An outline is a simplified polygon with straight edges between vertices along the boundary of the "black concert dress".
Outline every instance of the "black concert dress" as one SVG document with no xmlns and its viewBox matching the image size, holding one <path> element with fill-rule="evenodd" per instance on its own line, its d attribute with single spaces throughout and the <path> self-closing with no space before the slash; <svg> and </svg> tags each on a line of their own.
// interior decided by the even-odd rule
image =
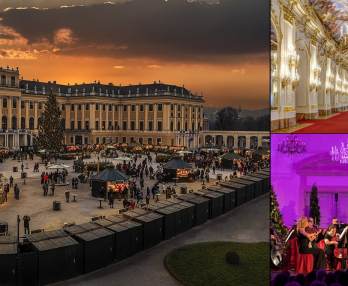
<svg viewBox="0 0 348 286">
<path fill-rule="evenodd" d="M 330 268 L 333 269 L 334 269 L 335 259 L 334 253 L 335 247 L 334 243 L 329 245 L 325 245 L 325 252 L 327 256 L 329 263 Z M 332 241 L 333 237 L 327 233 L 325 236 L 325 239 Z"/>
<path fill-rule="evenodd" d="M 312 248 L 309 247 L 309 239 L 305 236 L 299 232 L 298 236 L 299 248 L 299 252 L 302 254 L 312 254 L 314 258 L 314 270 L 321 269 L 325 269 L 326 265 L 325 254 L 323 250 L 319 248 L 318 248 L 314 243 Z"/>
</svg>

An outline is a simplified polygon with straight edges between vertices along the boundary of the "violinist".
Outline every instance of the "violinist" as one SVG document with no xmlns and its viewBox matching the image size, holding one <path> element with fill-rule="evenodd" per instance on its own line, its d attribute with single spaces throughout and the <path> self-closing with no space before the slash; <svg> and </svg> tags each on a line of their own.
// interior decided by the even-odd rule
<svg viewBox="0 0 348 286">
<path fill-rule="evenodd" d="M 329 264 L 330 269 L 334 269 L 335 260 L 334 251 L 336 246 L 337 248 L 338 244 L 338 243 L 336 235 L 336 226 L 332 224 L 333 225 L 330 225 L 326 233 L 324 238 L 325 246 L 325 253 L 326 253 Z"/>
<path fill-rule="evenodd" d="M 308 233 L 307 234 L 306 229 L 309 225 L 309 220 L 305 217 L 301 217 L 303 218 L 300 218 L 297 224 L 298 243 L 299 247 L 299 252 L 302 254 L 312 254 L 314 259 L 314 270 L 321 269 L 325 269 L 325 265 L 326 263 L 324 251 L 316 246 L 313 242 L 317 237 L 318 236 L 314 233 Z"/>
<path fill-rule="evenodd" d="M 322 234 L 322 230 L 318 228 L 318 226 L 314 224 L 314 219 L 310 217 L 308 219 L 308 225 L 305 229 L 306 232 L 310 234 L 314 234 L 312 235 L 316 237 L 315 238 L 312 243 L 315 243 L 323 239 L 324 239 L 324 235 Z"/>
</svg>

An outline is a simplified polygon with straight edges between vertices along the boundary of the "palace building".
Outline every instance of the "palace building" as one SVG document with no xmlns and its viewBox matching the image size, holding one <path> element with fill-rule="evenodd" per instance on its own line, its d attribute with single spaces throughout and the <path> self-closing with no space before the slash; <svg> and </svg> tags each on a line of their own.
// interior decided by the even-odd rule
<svg viewBox="0 0 348 286">
<path fill-rule="evenodd" d="M 309 133 L 332 132 L 348 132 L 347 122 L 348 118 L 348 72 L 348 6 L 346 0 L 272 0 L 271 19 L 271 96 L 271 130 Z"/>
<path fill-rule="evenodd" d="M 46 83 L 37 81 L 20 80 L 19 69 L 0 68 L 1 81 L 0 86 L 0 146 L 11 148 L 32 145 L 34 136 L 37 134 L 39 121 L 44 109 L 44 104 L 50 91 L 55 93 L 60 106 L 63 120 L 65 144 L 131 143 L 174 146 L 184 146 L 188 148 L 196 148 L 203 144 L 203 97 L 193 94 L 184 87 L 155 82 L 151 84 L 143 84 L 126 86 L 96 83 L 86 84 L 64 85 L 51 82 Z"/>
</svg>

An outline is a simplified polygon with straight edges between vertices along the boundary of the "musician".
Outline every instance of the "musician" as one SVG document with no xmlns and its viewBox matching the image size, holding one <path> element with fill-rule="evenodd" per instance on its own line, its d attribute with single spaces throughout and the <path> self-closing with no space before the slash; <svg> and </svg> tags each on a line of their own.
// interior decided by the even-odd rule
<svg viewBox="0 0 348 286">
<path fill-rule="evenodd" d="M 302 254 L 312 254 L 314 259 L 314 270 L 321 269 L 325 269 L 325 264 L 326 264 L 324 251 L 323 250 L 318 248 L 313 241 L 317 237 L 315 234 L 307 233 L 305 229 L 309 226 L 309 222 L 307 218 L 305 217 L 301 217 L 303 218 L 300 218 L 297 224 L 297 232 L 298 238 L 299 252 Z"/>
<path fill-rule="evenodd" d="M 325 246 L 325 253 L 326 253 L 329 264 L 330 269 L 334 269 L 335 259 L 334 252 L 335 248 L 338 244 L 338 242 L 336 236 L 336 226 L 334 225 L 330 225 L 326 233 L 324 238 Z"/>
<path fill-rule="evenodd" d="M 306 232 L 310 234 L 315 234 L 316 236 L 312 243 L 315 243 L 325 238 L 324 237 L 324 236 L 321 229 L 319 229 L 317 225 L 314 224 L 314 219 L 310 217 L 308 219 L 308 225 L 305 229 Z"/>
</svg>

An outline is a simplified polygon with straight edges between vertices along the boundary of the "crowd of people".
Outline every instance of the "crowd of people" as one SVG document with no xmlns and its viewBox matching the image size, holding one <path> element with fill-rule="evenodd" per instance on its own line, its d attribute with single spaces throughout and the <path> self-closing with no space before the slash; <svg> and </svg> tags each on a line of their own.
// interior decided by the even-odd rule
<svg viewBox="0 0 348 286">
<path fill-rule="evenodd" d="M 342 271 L 327 272 L 324 270 L 317 270 L 305 275 L 302 274 L 292 275 L 288 271 L 284 271 L 275 275 L 271 282 L 271 286 L 348 286 L 348 270 Z"/>
</svg>

